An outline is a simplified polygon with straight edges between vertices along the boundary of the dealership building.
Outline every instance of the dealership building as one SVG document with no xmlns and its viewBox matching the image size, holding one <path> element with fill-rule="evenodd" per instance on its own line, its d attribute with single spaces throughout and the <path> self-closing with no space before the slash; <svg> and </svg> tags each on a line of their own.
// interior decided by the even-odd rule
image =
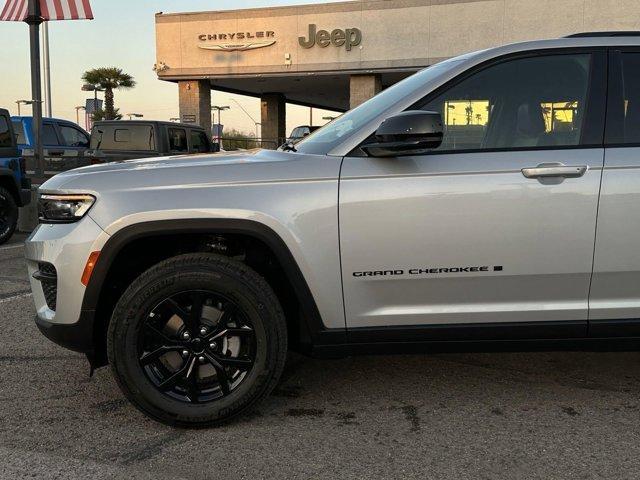
<svg viewBox="0 0 640 480">
<path fill-rule="evenodd" d="M 275 140 L 285 138 L 286 102 L 342 112 L 356 106 L 385 88 L 421 69 L 444 59 L 466 52 L 524 40 L 559 37 L 577 32 L 611 30 L 640 30 L 640 0 L 360 0 L 354 1 L 285 7 L 156 15 L 156 71 L 159 79 L 176 83 L 178 89 L 180 116 L 184 123 L 196 123 L 211 129 L 211 89 L 261 98 L 262 138 Z"/>
</svg>

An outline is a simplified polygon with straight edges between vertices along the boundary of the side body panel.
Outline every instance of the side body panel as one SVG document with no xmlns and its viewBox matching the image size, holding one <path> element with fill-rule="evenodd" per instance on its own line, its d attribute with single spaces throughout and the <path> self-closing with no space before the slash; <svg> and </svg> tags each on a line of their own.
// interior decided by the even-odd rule
<svg viewBox="0 0 640 480">
<path fill-rule="evenodd" d="M 583 320 L 586 328 L 588 292 L 591 274 L 598 196 L 603 158 L 603 148 L 508 152 L 443 154 L 387 159 L 347 157 L 344 161 L 341 178 L 340 203 L 341 248 L 347 323 L 347 327 L 364 327 L 472 323 Z M 520 169 L 548 162 L 560 162 L 568 166 L 587 165 L 585 176 L 548 182 L 524 177 Z M 441 268 L 453 268 L 454 272 L 434 271 Z M 393 273 L 376 275 L 376 271 Z M 469 271 L 454 269 L 471 267 Z"/>
<path fill-rule="evenodd" d="M 227 219 L 248 220 L 263 224 L 277 234 L 289 248 L 310 289 L 326 328 L 345 329 L 341 282 L 337 218 L 338 180 L 341 158 L 266 151 L 256 153 L 244 152 L 240 155 L 209 155 L 172 157 L 93 166 L 53 177 L 40 190 L 52 189 L 72 193 L 76 182 L 83 192 L 94 194 L 98 200 L 88 214 L 109 235 L 114 235 L 123 228 L 140 223 L 166 220 L 213 219 Z"/>
<path fill-rule="evenodd" d="M 627 148 L 610 148 L 606 149 L 605 168 L 603 173 L 594 261 L 594 270 L 590 298 L 590 320 L 609 320 L 640 319 L 640 146 Z"/>
</svg>

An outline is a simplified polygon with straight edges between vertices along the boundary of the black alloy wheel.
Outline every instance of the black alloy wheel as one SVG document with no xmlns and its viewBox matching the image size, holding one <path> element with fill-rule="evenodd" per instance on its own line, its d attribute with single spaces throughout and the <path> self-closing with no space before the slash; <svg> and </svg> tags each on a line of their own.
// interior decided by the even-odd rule
<svg viewBox="0 0 640 480">
<path fill-rule="evenodd" d="M 163 300 L 149 313 L 142 326 L 138 350 L 140 364 L 150 381 L 161 391 L 177 400 L 192 403 L 202 403 L 212 401 L 229 394 L 240 384 L 254 365 L 256 347 L 254 330 L 249 321 L 234 302 L 212 291 L 195 290 L 178 293 Z"/>
<path fill-rule="evenodd" d="M 141 411 L 153 419 L 172 426 L 197 427 L 217 425 L 231 419 L 252 407 L 275 387 L 284 367 L 287 351 L 287 326 L 283 311 L 273 290 L 263 277 L 246 265 L 234 259 L 211 253 L 195 253 L 181 255 L 162 261 L 143 273 L 129 285 L 116 304 L 107 331 L 107 352 L 112 371 L 123 393 Z"/>
</svg>

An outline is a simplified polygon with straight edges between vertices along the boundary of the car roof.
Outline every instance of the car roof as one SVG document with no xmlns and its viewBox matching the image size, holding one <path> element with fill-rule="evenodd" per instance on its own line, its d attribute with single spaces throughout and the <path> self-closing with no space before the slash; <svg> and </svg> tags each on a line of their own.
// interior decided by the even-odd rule
<svg viewBox="0 0 640 480">
<path fill-rule="evenodd" d="M 103 120 L 94 122 L 94 126 L 97 125 L 136 125 L 134 124 L 147 125 L 151 124 L 160 125 L 164 125 L 177 127 L 197 129 L 204 130 L 204 128 L 199 125 L 195 124 L 190 124 L 174 122 L 167 121 L 149 120 Z"/>
<path fill-rule="evenodd" d="M 52 117 L 43 117 L 43 121 L 48 120 L 50 120 L 63 123 L 68 123 L 72 124 L 77 125 L 75 122 L 65 119 L 58 118 Z M 23 116 L 12 116 L 11 119 L 14 120 L 31 120 L 34 118 L 31 116 L 27 116 L 21 115 Z"/>
</svg>

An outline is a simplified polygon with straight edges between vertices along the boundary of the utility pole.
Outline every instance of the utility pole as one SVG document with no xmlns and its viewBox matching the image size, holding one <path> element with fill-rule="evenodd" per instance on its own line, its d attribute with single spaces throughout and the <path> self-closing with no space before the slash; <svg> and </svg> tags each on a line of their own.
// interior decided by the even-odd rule
<svg viewBox="0 0 640 480">
<path fill-rule="evenodd" d="M 254 123 L 255 127 L 255 136 L 257 140 L 259 137 L 259 126 L 261 126 L 261 122 L 257 122 L 248 112 L 238 101 L 232 98 L 231 100 L 238 105 L 239 108 L 244 112 L 246 116 L 250 118 L 250 120 Z"/>
<path fill-rule="evenodd" d="M 40 4 L 38 0 L 29 0 L 28 9 L 28 14 L 24 21 L 29 25 L 30 41 L 31 77 L 33 118 L 34 150 L 34 154 L 36 166 L 35 173 L 37 178 L 41 180 L 44 175 L 44 163 L 42 139 L 42 103 L 41 86 L 40 49 L 39 34 L 40 26 L 43 21 L 40 10 Z"/>
</svg>

